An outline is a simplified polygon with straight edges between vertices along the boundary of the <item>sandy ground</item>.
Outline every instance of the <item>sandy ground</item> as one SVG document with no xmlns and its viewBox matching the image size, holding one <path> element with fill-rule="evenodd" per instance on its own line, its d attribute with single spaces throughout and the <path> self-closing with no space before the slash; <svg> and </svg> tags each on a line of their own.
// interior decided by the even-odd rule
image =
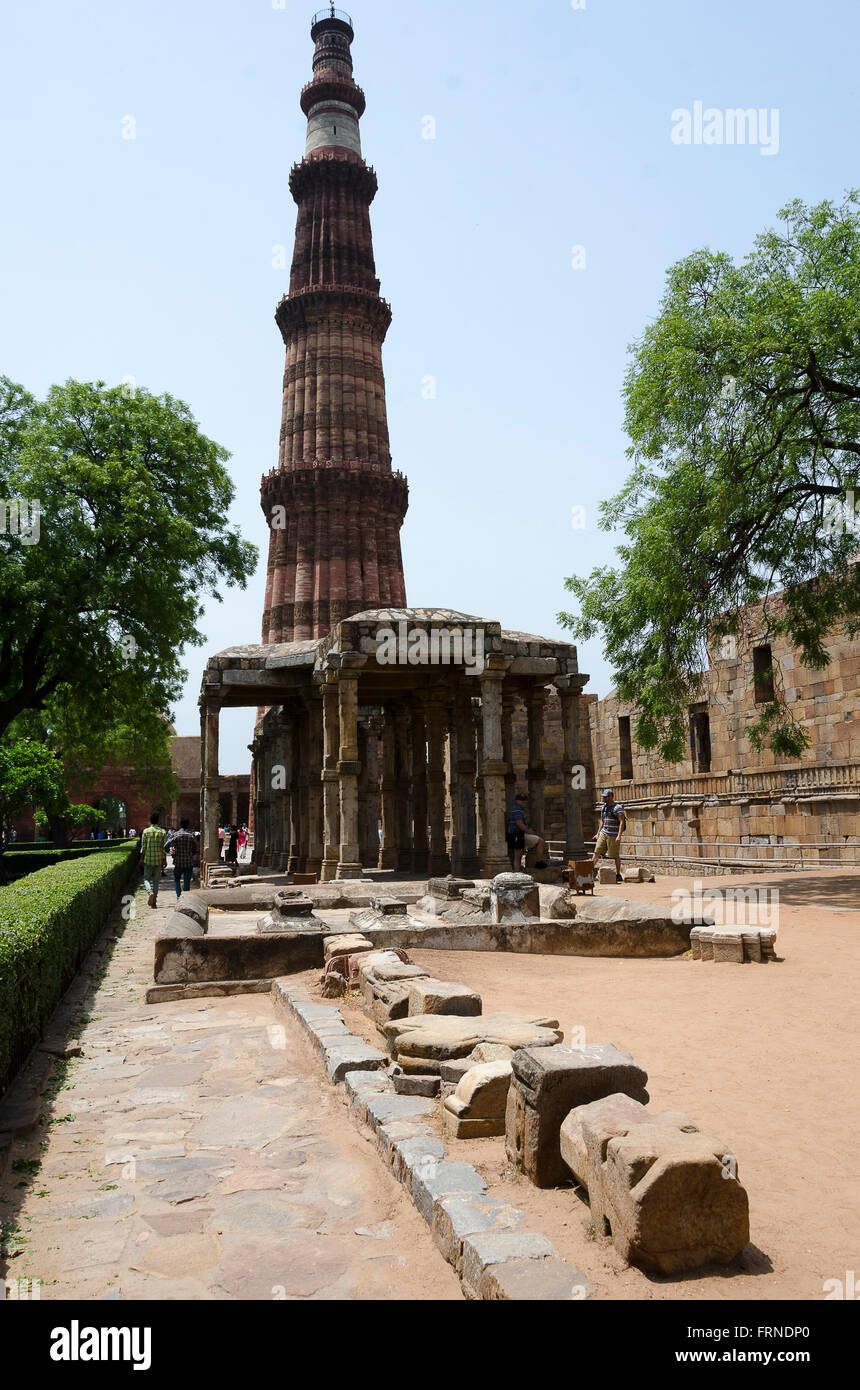
<svg viewBox="0 0 860 1390">
<path fill-rule="evenodd" d="M 588 1239 L 588 1209 L 574 1191 L 540 1192 L 508 1169 L 502 1138 L 450 1142 L 451 1156 L 473 1162 L 495 1192 L 527 1211 L 529 1228 L 545 1232 L 564 1256 L 587 1273 L 602 1298 L 822 1299 L 824 1281 L 860 1268 L 860 1112 L 856 1074 L 860 1028 L 857 1005 L 860 984 L 860 870 L 704 879 L 703 890 L 746 887 L 779 889 L 779 964 L 759 966 L 672 960 L 620 960 L 416 951 L 413 960 L 443 978 L 459 980 L 481 992 L 485 1012 L 504 1010 L 540 1013 L 558 1018 L 568 1040 L 580 1028 L 586 1042 L 613 1042 L 648 1070 L 651 1100 L 657 1109 L 680 1108 L 722 1139 L 736 1156 L 751 1208 L 751 1243 L 736 1266 L 681 1280 L 652 1277 L 622 1264 L 609 1242 Z M 603 891 L 654 902 L 670 900 L 673 889 L 691 886 L 693 880 L 662 878 L 656 883 Z M 363 1016 L 354 1004 L 349 1013 L 356 1032 Z M 365 1036 L 375 1032 L 365 1019 Z"/>
</svg>

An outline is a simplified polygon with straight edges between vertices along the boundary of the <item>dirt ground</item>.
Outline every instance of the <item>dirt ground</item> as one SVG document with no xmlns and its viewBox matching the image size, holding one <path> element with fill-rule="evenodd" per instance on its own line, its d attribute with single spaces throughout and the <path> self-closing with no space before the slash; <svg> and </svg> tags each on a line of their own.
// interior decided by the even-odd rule
<svg viewBox="0 0 860 1390">
<path fill-rule="evenodd" d="M 564 1257 L 585 1271 L 603 1298 L 822 1299 L 824 1281 L 860 1268 L 860 1119 L 856 1075 L 860 1031 L 857 1002 L 860 985 L 860 870 L 704 879 L 703 893 L 726 887 L 779 888 L 777 964 L 738 965 L 676 960 L 620 960 L 427 951 L 409 953 L 417 963 L 443 978 L 461 981 L 481 992 L 485 1013 L 506 1009 L 557 1017 L 567 1039 L 583 1028 L 586 1042 L 613 1042 L 648 1070 L 651 1101 L 657 1109 L 681 1108 L 734 1151 L 751 1208 L 751 1242 L 736 1266 L 682 1279 L 650 1276 L 622 1264 L 608 1241 L 588 1239 L 588 1208 L 573 1190 L 539 1191 L 507 1167 L 503 1138 L 449 1142 L 450 1156 L 474 1163 L 496 1193 L 527 1211 L 527 1227 L 546 1233 Z M 653 902 L 670 900 L 673 889 L 691 886 L 693 880 L 662 878 L 654 885 L 627 885 L 611 892 Z M 371 1038 L 375 1031 L 355 1004 L 348 1007 L 351 1026 Z"/>
</svg>

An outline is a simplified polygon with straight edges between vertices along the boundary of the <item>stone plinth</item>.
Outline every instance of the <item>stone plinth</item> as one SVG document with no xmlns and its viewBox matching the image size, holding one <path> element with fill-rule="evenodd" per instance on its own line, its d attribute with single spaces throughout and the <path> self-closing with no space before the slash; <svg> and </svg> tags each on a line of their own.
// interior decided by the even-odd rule
<svg viewBox="0 0 860 1390">
<path fill-rule="evenodd" d="M 647 1074 L 628 1054 L 621 1052 L 611 1043 L 576 1047 L 525 1048 L 515 1053 L 512 1063 L 513 1077 L 508 1099 L 506 1121 L 506 1152 L 511 1162 L 520 1165 L 525 1175 L 538 1187 L 559 1186 L 568 1180 L 567 1169 L 561 1154 L 559 1140 L 561 1125 L 572 1108 L 620 1091 L 636 1100 L 647 1103 Z"/>
</svg>

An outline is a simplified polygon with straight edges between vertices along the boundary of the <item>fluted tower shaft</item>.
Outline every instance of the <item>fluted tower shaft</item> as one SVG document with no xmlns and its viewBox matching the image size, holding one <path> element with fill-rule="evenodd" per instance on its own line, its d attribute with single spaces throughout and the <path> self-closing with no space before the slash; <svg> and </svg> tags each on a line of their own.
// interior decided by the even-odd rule
<svg viewBox="0 0 860 1390">
<path fill-rule="evenodd" d="M 362 159 L 359 122 L 366 102 L 352 75 L 352 25 L 349 17 L 333 9 L 315 18 L 311 33 L 315 46 L 312 81 L 303 89 L 300 102 L 308 120 L 305 156 L 292 170 L 289 187 L 299 208 L 289 290 L 275 313 L 286 349 L 278 468 L 262 479 L 261 501 L 271 529 L 262 641 L 283 642 L 324 636 L 338 621 L 362 610 L 407 603 L 399 535 L 409 500 L 404 476 L 392 472 L 381 349 L 392 316 L 376 276 L 369 208 L 378 188 L 375 173 Z"/>
</svg>

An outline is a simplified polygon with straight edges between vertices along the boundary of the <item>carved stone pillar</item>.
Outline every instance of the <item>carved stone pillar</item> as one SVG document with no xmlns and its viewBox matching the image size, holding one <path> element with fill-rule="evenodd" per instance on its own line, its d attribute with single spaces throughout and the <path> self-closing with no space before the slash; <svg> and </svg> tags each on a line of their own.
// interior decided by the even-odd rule
<svg viewBox="0 0 860 1390">
<path fill-rule="evenodd" d="M 449 873 L 450 862 L 447 850 L 445 826 L 445 756 L 446 714 L 444 689 L 433 689 L 426 696 L 425 712 L 428 752 L 427 780 L 429 835 L 429 851 L 428 872 L 432 877 Z"/>
<path fill-rule="evenodd" d="M 471 695 L 468 691 L 457 691 L 455 699 L 451 753 L 452 782 L 451 793 L 452 814 L 456 805 L 456 838 L 452 837 L 452 872 L 461 877 L 470 878 L 480 873 L 480 867 L 477 850 L 477 820 L 475 786 L 476 768 L 476 747 Z"/>
<path fill-rule="evenodd" d="M 529 688 L 526 699 L 528 723 L 528 738 L 529 750 L 527 776 L 529 801 L 528 819 L 530 824 L 543 836 L 545 829 L 545 785 L 546 775 L 543 754 L 544 714 L 547 696 L 547 691 L 542 685 Z"/>
<path fill-rule="evenodd" d="M 203 753 L 201 823 L 203 831 L 203 863 L 218 864 L 220 856 L 218 832 L 219 788 L 219 727 L 220 705 L 213 701 L 204 701 L 201 706 L 201 745 Z"/>
<path fill-rule="evenodd" d="M 476 764 L 477 812 L 477 845 L 479 862 L 483 863 L 485 838 L 486 812 L 484 796 L 483 771 L 483 721 L 480 701 L 473 699 L 472 704 L 472 712 L 475 737 Z"/>
<path fill-rule="evenodd" d="M 307 697 L 308 754 L 307 801 L 307 854 L 305 866 L 307 872 L 321 874 L 324 852 L 323 817 L 323 790 L 321 776 L 324 760 L 322 695 L 319 687 L 314 687 Z"/>
<path fill-rule="evenodd" d="M 562 766 L 565 806 L 565 862 L 571 859 L 584 857 L 582 808 L 587 792 L 584 762 L 579 745 L 580 709 L 581 691 L 588 678 L 584 676 L 569 675 L 557 677 L 554 682 L 559 692 L 561 706 L 562 726 L 564 744 Z"/>
<path fill-rule="evenodd" d="M 381 789 L 382 811 L 382 839 L 379 851 L 378 863 L 379 869 L 396 870 L 399 862 L 397 802 L 397 738 L 394 708 L 390 705 L 385 708 L 382 735 L 382 780 Z"/>
<path fill-rule="evenodd" d="M 358 671 L 348 668 L 340 670 L 338 681 L 340 742 L 338 767 L 340 812 L 340 849 L 336 877 L 340 879 L 362 877 L 358 824 L 358 778 L 359 772 L 357 724 L 358 706 Z"/>
<path fill-rule="evenodd" d="M 330 881 L 336 878 L 339 855 L 340 827 L 339 783 L 338 768 L 339 734 L 338 688 L 333 678 L 322 686 L 324 762 L 322 773 L 324 856 L 321 875 L 321 881 Z"/>
<path fill-rule="evenodd" d="M 379 775 L 379 736 L 382 729 L 382 719 L 376 713 L 366 720 L 366 735 L 365 756 L 366 760 L 364 832 L 365 836 L 362 849 L 362 858 L 364 865 L 375 868 L 378 866 L 380 849 L 379 830 L 380 808 Z"/>
<path fill-rule="evenodd" d="M 504 690 L 502 701 L 502 734 L 503 754 L 508 770 L 505 775 L 505 797 L 506 809 L 512 807 L 515 793 L 519 789 L 516 784 L 517 776 L 513 753 L 513 734 L 512 721 L 517 702 L 516 696 L 510 691 Z"/>
<path fill-rule="evenodd" d="M 414 700 L 412 708 L 411 731 L 412 798 L 413 849 L 412 858 L 412 871 L 420 876 L 428 874 L 428 812 L 427 789 L 427 754 L 425 718 L 423 705 L 419 700 Z"/>
<path fill-rule="evenodd" d="M 411 784 L 409 710 L 405 703 L 399 703 L 394 712 L 396 754 L 398 871 L 409 872 L 412 867 L 413 845 L 412 822 L 412 788 Z"/>
<path fill-rule="evenodd" d="M 483 738 L 482 778 L 484 791 L 484 842 L 482 846 L 482 870 L 484 877 L 489 878 L 510 870 L 505 834 L 505 775 L 508 768 L 503 756 L 502 723 L 502 693 L 506 664 L 496 666 L 491 657 L 491 665 L 479 677 L 481 684 Z"/>
</svg>

